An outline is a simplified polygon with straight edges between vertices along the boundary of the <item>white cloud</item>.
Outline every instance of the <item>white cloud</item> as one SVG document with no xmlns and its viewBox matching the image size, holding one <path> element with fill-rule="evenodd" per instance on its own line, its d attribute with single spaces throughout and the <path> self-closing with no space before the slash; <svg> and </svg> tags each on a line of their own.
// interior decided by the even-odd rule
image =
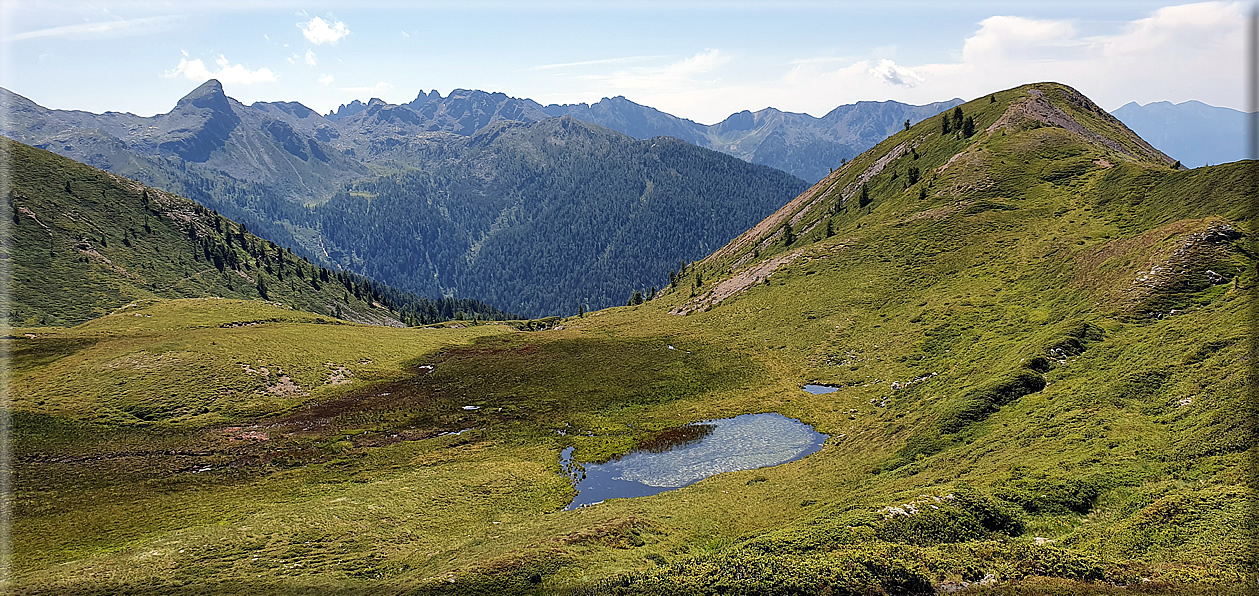
<svg viewBox="0 0 1259 596">
<path fill-rule="evenodd" d="M 338 21 L 330 23 L 317 16 L 305 23 L 299 23 L 298 26 L 307 40 L 317 46 L 325 43 L 334 44 L 348 35 L 350 31 L 344 22 Z"/>
<path fill-rule="evenodd" d="M 1072 56 L 1072 52 L 1087 50 L 1087 43 L 1077 39 L 1074 25 L 1065 21 L 1040 20 L 1011 16 L 995 16 L 981 21 L 979 31 L 964 41 L 961 60 L 970 63 L 1001 63 L 1046 60 L 1061 60 Z"/>
<path fill-rule="evenodd" d="M 322 74 L 317 80 L 320 84 L 325 86 L 330 85 L 334 81 L 334 77 L 329 74 Z"/>
<path fill-rule="evenodd" d="M 9 37 L 6 41 L 18 41 L 30 39 L 50 37 L 114 37 L 151 34 L 165 29 L 182 17 L 174 16 L 156 16 L 150 17 L 83 23 L 45 28 L 22 32 Z"/>
<path fill-rule="evenodd" d="M 563 63 L 547 64 L 535 66 L 529 70 L 549 70 L 617 64 L 622 64 L 647 61 L 661 58 L 661 56 L 647 55 L 642 56 L 633 56 L 603 59 L 589 60 Z"/>
<path fill-rule="evenodd" d="M 317 61 L 316 56 L 312 49 L 307 49 L 304 58 L 306 64 L 312 67 L 317 66 Z"/>
<path fill-rule="evenodd" d="M 878 65 L 868 69 L 868 72 L 876 78 L 890 84 L 911 87 L 915 86 L 919 82 L 925 81 L 924 79 L 912 70 L 898 65 L 893 61 L 889 59 L 882 59 Z"/>
<path fill-rule="evenodd" d="M 620 70 L 609 74 L 592 74 L 582 75 L 577 78 L 591 81 L 595 81 L 604 86 L 624 90 L 650 90 L 669 89 L 677 93 L 713 85 L 721 79 L 710 77 L 719 68 L 731 62 L 731 56 L 716 49 L 708 49 L 684 59 L 660 66 L 643 66 Z"/>
<path fill-rule="evenodd" d="M 167 72 L 163 75 L 169 78 L 182 77 L 189 80 L 200 82 L 210 79 L 218 79 L 221 83 L 247 85 L 256 83 L 271 82 L 276 80 L 275 74 L 266 67 L 253 70 L 241 64 L 233 64 L 222 54 L 216 61 L 217 71 L 210 70 L 201 59 L 190 59 L 185 51 L 179 63 L 173 70 Z"/>
<path fill-rule="evenodd" d="M 1037 81 L 1056 81 L 1075 87 L 1108 110 L 1129 102 L 1200 100 L 1209 104 L 1245 109 L 1245 34 L 1247 4 L 1221 1 L 1165 7 L 1149 13 L 1147 17 L 1112 25 L 1109 31 L 1084 35 L 1075 22 L 999 15 L 981 20 L 973 34 L 959 40 L 957 59 L 906 64 L 893 60 L 893 51 L 864 58 L 802 57 L 780 66 L 776 73 L 753 79 L 740 76 L 748 67 L 725 68 L 731 56 L 713 49 L 667 66 L 623 69 L 605 74 L 574 77 L 592 83 L 587 95 L 604 96 L 609 88 L 625 89 L 632 100 L 703 122 L 717 122 L 733 112 L 755 106 L 769 106 L 821 116 L 838 105 L 857 101 L 893 99 L 917 104 L 956 98 L 971 99 L 999 90 Z"/>
</svg>

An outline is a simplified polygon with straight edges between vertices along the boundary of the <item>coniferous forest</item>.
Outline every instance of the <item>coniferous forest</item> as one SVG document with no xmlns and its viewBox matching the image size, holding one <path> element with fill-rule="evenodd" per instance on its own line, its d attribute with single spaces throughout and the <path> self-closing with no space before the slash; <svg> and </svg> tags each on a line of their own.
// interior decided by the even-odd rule
<svg viewBox="0 0 1259 596">
<path fill-rule="evenodd" d="M 458 161 L 425 156 L 434 167 L 390 173 L 353 184 L 314 210 L 329 259 L 346 268 L 423 295 L 440 295 L 453 289 L 501 308 L 529 316 L 576 313 L 580 305 L 588 310 L 623 304 L 633 290 L 668 285 L 670 271 L 682 260 L 701 259 L 804 188 L 804 183 L 778 170 L 756 166 L 667 137 L 637 141 L 614 132 L 567 118 L 533 124 L 501 123 L 457 142 Z"/>
</svg>

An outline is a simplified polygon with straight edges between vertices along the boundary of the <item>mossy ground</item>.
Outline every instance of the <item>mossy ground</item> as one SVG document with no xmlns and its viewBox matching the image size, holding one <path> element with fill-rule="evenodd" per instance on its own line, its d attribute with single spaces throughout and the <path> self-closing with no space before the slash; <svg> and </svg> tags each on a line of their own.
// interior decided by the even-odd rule
<svg viewBox="0 0 1259 596">
<path fill-rule="evenodd" d="M 866 209 L 818 204 L 799 221 L 833 216 L 831 237 L 817 224 L 786 248 L 779 239 L 758 246 L 759 258 L 799 249 L 803 256 L 743 292 L 687 317 L 667 314 L 692 296 L 684 284 L 643 305 L 598 311 L 540 332 L 499 324 L 440 329 L 393 329 L 343 324 L 248 301 L 185 300 L 148 303 L 69 329 L 14 329 L 10 337 L 14 462 L 14 591 L 496 593 L 588 590 L 598 593 L 893 593 L 962 585 L 978 593 L 1241 593 L 1254 566 L 1254 493 L 1246 463 L 1256 455 L 1248 388 L 1255 261 L 1243 204 L 1253 189 L 1241 163 L 1179 173 L 1065 137 L 1060 129 L 1028 127 L 925 142 L 916 149 L 926 193 L 902 183 L 908 161 L 896 161 L 870 184 L 874 202 Z M 698 420 L 768 410 L 797 418 L 832 436 L 820 452 L 791 464 L 715 476 L 682 489 L 564 512 L 573 491 L 557 465 L 564 446 L 589 462 L 622 453 L 657 431 Z M 1155 317 L 1116 298 L 1174 246 L 1200 227 L 1172 223 L 1217 218 L 1244 232 L 1173 273 L 1187 279 L 1206 267 L 1228 277 L 1223 283 L 1164 286 Z M 983 130 L 1000 116 L 1013 90 L 963 106 Z M 737 255 L 698 266 L 709 284 L 728 275 Z M 841 386 L 837 392 L 812 396 L 799 388 L 810 381 Z M 851 179 L 880 155 L 878 146 L 843 173 Z M 886 507 L 917 503 L 917 515 L 899 516 Z M 923 136 L 939 123 L 930 120 L 902 134 Z M 1169 230 L 1149 243 L 1131 240 L 1156 229 Z M 983 175 L 991 185 L 953 192 Z M 960 150 L 969 156 L 938 172 Z"/>
</svg>

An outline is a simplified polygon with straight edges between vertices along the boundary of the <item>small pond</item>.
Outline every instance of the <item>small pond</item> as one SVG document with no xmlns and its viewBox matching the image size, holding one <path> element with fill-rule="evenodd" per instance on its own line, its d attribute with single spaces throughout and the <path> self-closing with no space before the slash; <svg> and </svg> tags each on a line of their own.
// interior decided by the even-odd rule
<svg viewBox="0 0 1259 596">
<path fill-rule="evenodd" d="M 803 390 L 815 395 L 835 392 L 839 389 L 838 387 L 814 384 L 807 384 L 803 386 Z"/>
<path fill-rule="evenodd" d="M 606 499 L 651 495 L 685 486 L 719 473 L 771 466 L 798 460 L 821 449 L 828 436 L 799 421 L 774 413 L 764 413 L 700 422 L 659 433 L 630 453 L 602 464 L 577 464 L 571 461 L 573 447 L 565 448 L 561 454 L 561 468 L 572 477 L 579 493 L 567 510 L 601 502 Z"/>
</svg>

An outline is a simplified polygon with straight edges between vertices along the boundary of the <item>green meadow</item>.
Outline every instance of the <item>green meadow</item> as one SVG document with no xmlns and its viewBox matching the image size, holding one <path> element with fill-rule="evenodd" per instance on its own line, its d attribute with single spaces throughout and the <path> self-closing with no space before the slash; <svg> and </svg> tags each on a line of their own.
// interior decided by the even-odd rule
<svg viewBox="0 0 1259 596">
<path fill-rule="evenodd" d="M 1255 587 L 1254 401 L 1249 386 L 1257 251 L 1246 216 L 1256 192 L 1252 161 L 1183 171 L 1174 169 L 1067 87 L 1042 83 L 996 93 L 960 106 L 976 132 L 943 132 L 939 117 L 911 127 L 843 166 L 755 229 L 678 275 L 676 283 L 642 304 L 539 322 L 468 322 L 402 329 L 358 324 L 258 300 L 145 298 L 73 327 L 14 327 L 7 334 L 13 472 L 10 591 L 17 593 L 792 594 L 909 594 L 958 589 L 977 594 L 1241 594 Z M 687 422 L 774 411 L 809 424 L 830 437 L 821 451 L 791 464 L 715 475 L 685 488 L 564 511 L 576 492 L 559 467 L 559 451 L 572 446 L 577 461 L 605 462 Z M 807 382 L 839 387 L 819 396 L 801 390 Z M 1046 104 L 1069 118 L 1045 122 Z"/>
</svg>

